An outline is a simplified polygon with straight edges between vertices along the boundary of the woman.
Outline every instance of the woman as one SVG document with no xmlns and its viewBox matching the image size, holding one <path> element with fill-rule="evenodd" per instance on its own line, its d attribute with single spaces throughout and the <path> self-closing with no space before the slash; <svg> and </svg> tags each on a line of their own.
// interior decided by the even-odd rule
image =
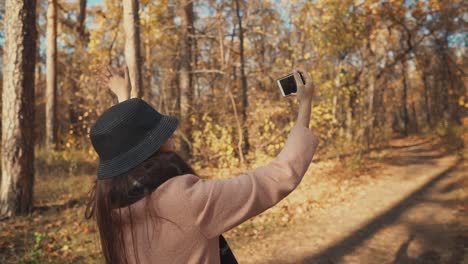
<svg viewBox="0 0 468 264">
<path fill-rule="evenodd" d="M 200 178 L 188 164 L 175 152 L 172 136 L 180 121 L 173 117 L 162 115 L 142 100 L 137 98 L 130 99 L 130 88 L 127 70 L 124 78 L 112 68 L 99 74 L 99 81 L 108 86 L 117 97 L 119 103 L 106 110 L 98 119 L 91 129 L 91 140 L 94 148 L 100 157 L 96 183 L 91 191 L 86 213 L 88 219 L 94 216 L 99 230 L 102 250 L 106 263 L 237 263 L 226 244 L 222 234 L 273 206 L 284 198 L 297 187 L 308 168 L 319 142 L 318 137 L 309 130 L 313 85 L 309 76 L 305 74 L 306 85 L 302 85 L 297 69 L 294 73 L 298 87 L 297 98 L 299 102 L 299 110 L 296 124 L 292 128 L 280 153 L 269 163 L 229 179 L 207 180 Z"/>
</svg>

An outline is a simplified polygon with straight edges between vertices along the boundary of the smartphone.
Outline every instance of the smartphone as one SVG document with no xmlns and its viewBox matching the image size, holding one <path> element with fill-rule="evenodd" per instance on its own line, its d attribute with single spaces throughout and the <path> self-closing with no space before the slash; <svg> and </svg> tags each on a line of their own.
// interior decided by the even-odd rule
<svg viewBox="0 0 468 264">
<path fill-rule="evenodd" d="M 285 97 L 293 95 L 297 93 L 297 85 L 293 73 L 291 73 L 278 79 L 276 81 L 281 92 L 281 94 Z M 303 76 L 301 72 L 298 72 L 300 77 L 303 84 L 305 84 L 305 81 Z"/>
</svg>

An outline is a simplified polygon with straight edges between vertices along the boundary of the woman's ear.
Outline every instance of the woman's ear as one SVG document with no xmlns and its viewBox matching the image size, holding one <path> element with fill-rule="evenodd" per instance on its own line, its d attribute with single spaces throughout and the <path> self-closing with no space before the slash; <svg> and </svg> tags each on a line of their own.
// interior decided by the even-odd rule
<svg viewBox="0 0 468 264">
<path fill-rule="evenodd" d="M 171 151 L 172 146 L 170 142 L 171 142 L 171 138 L 169 138 L 161 145 L 160 150 L 162 152 L 166 152 Z"/>
</svg>

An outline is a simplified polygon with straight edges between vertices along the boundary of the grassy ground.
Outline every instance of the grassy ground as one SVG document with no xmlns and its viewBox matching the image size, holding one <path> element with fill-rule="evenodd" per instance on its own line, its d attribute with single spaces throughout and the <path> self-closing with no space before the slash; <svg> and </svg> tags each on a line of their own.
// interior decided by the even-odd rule
<svg viewBox="0 0 468 264">
<path fill-rule="evenodd" d="M 30 215 L 7 220 L 0 222 L 0 263 L 102 263 L 96 228 L 93 222 L 84 219 L 84 211 L 87 195 L 94 181 L 94 162 L 85 154 L 76 154 L 73 158 L 56 155 L 51 160 L 41 159 L 44 155 L 38 155 L 36 180 L 34 192 L 34 212 Z M 307 179 L 292 194 L 272 208 L 224 234 L 236 249 L 241 245 L 248 244 L 250 240 L 262 239 L 276 232 L 280 232 L 305 219 L 318 209 L 326 208 L 352 198 L 359 193 L 360 187 L 374 180 L 382 169 L 382 163 L 373 161 L 384 159 L 391 151 L 384 148 L 361 155 L 340 156 L 340 159 L 325 159 L 311 165 Z M 213 175 L 234 176 L 241 171 L 211 170 L 198 172 L 209 177 Z"/>
</svg>

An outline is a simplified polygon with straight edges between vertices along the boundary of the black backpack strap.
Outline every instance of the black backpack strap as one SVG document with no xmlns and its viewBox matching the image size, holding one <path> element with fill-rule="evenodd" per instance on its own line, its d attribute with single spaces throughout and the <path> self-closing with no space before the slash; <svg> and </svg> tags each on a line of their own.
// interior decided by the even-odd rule
<svg viewBox="0 0 468 264">
<path fill-rule="evenodd" d="M 221 234 L 219 237 L 219 243 L 221 264 L 238 264 L 238 263 L 227 242 L 223 236 Z"/>
</svg>

